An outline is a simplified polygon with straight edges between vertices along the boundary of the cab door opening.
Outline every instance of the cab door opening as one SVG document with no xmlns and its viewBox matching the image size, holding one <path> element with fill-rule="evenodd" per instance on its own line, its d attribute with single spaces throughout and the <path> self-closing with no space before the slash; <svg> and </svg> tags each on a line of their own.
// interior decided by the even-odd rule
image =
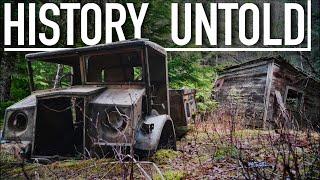
<svg viewBox="0 0 320 180">
<path fill-rule="evenodd" d="M 68 157 L 76 155 L 78 153 L 82 152 L 83 140 L 82 142 L 83 126 L 83 117 L 80 111 L 83 106 L 83 99 L 73 99 L 69 97 L 56 97 L 58 98 L 42 99 L 38 99 L 38 104 L 36 124 L 35 133 L 34 143 L 33 156 L 59 156 Z"/>
</svg>

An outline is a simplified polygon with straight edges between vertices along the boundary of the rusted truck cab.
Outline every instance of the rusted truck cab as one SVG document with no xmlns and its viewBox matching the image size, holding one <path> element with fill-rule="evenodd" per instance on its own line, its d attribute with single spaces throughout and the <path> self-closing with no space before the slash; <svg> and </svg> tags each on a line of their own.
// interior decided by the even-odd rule
<svg viewBox="0 0 320 180">
<path fill-rule="evenodd" d="M 66 157 L 79 155 L 92 156 L 97 148 L 121 146 L 132 147 L 137 150 L 146 151 L 154 151 L 160 148 L 176 148 L 176 138 L 174 124 L 170 116 L 170 108 L 168 82 L 167 57 L 166 51 L 160 46 L 147 40 L 140 39 L 136 40 L 121 41 L 115 43 L 68 49 L 64 49 L 56 51 L 35 53 L 26 55 L 30 80 L 31 95 L 6 109 L 3 135 L 3 139 L 10 142 L 19 141 L 25 144 L 24 153 L 30 157 L 40 157 L 61 156 Z M 68 87 L 61 87 L 37 91 L 35 85 L 32 64 L 37 61 L 48 62 L 72 67 L 70 73 L 71 80 Z"/>
</svg>

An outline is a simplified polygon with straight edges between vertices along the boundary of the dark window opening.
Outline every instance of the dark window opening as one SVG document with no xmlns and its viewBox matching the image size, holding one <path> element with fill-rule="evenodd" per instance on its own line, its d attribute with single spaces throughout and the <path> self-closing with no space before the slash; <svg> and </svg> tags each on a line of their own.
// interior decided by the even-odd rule
<svg viewBox="0 0 320 180">
<path fill-rule="evenodd" d="M 96 83 L 101 84 L 99 83 L 107 84 L 120 83 L 139 82 L 143 82 L 143 75 L 141 58 L 137 52 L 130 52 L 132 53 L 109 54 L 97 55 L 91 56 L 86 59 L 86 76 L 87 82 Z"/>
<path fill-rule="evenodd" d="M 186 103 L 186 111 L 187 117 L 191 117 L 190 108 L 189 103 Z"/>
<path fill-rule="evenodd" d="M 303 93 L 301 92 L 296 91 L 292 89 L 288 89 L 286 100 L 286 105 L 288 110 L 297 112 L 301 109 L 302 105 Z"/>
</svg>

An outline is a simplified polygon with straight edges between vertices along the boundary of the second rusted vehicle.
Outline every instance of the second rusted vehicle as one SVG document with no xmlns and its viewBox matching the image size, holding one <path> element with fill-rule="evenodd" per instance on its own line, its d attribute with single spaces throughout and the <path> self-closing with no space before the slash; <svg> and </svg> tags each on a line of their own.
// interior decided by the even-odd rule
<svg viewBox="0 0 320 180">
<path fill-rule="evenodd" d="M 26 55 L 30 79 L 30 87 L 33 93 L 28 97 L 6 109 L 3 139 L 9 142 L 20 141 L 25 143 L 24 154 L 31 158 L 57 156 L 69 157 L 79 154 L 86 156 L 90 156 L 94 154 L 97 148 L 121 146 L 133 148 L 140 151 L 154 151 L 160 148 L 176 148 L 175 120 L 170 118 L 170 99 L 168 85 L 167 54 L 161 46 L 147 40 L 141 39 L 139 40 L 131 40 L 101 45 L 47 52 L 35 53 Z M 34 82 L 37 77 L 34 72 L 39 70 L 33 68 L 32 63 L 43 62 L 63 65 L 69 71 L 57 78 L 61 87 L 51 89 L 39 90 L 35 87 Z"/>
<path fill-rule="evenodd" d="M 196 103 L 195 99 L 196 91 L 195 89 L 170 89 L 170 113 L 174 123 L 176 135 L 179 138 L 186 134 L 188 130 L 188 124 L 192 123 L 195 119 L 196 113 L 197 112 Z"/>
</svg>

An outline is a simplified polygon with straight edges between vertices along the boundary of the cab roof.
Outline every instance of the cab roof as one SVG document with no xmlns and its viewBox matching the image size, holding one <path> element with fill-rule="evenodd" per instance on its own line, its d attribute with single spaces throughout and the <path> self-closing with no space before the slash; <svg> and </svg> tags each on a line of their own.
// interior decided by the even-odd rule
<svg viewBox="0 0 320 180">
<path fill-rule="evenodd" d="M 147 47 L 151 48 L 162 55 L 166 56 L 167 54 L 164 48 L 157 44 L 152 42 L 147 39 L 131 39 L 133 40 L 128 40 L 115 42 L 107 44 L 102 44 L 96 45 L 77 48 L 69 48 L 60 50 L 45 52 L 41 52 L 28 54 L 25 56 L 28 61 L 40 60 L 62 64 L 71 65 L 77 62 L 74 61 L 78 61 L 78 57 L 81 55 L 87 55 L 97 53 L 101 53 L 119 49 L 134 48 L 132 49 L 139 48 Z"/>
</svg>

